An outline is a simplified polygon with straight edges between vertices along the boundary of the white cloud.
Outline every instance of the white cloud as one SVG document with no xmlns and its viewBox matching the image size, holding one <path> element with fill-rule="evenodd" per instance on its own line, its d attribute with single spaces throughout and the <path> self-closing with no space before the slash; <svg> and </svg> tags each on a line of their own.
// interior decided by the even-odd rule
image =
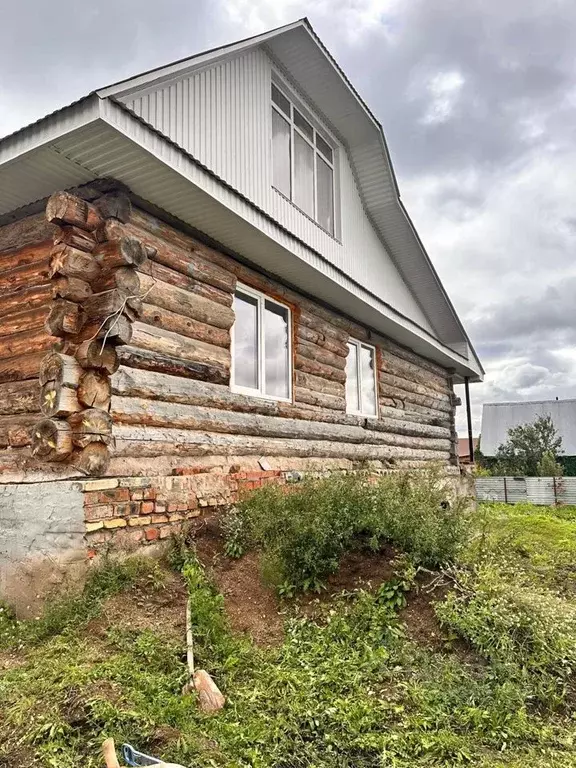
<svg viewBox="0 0 576 768">
<path fill-rule="evenodd" d="M 460 91 L 464 85 L 465 80 L 461 73 L 457 71 L 451 71 L 447 72 L 441 72 L 434 75 L 429 79 L 426 85 L 426 89 L 429 97 L 429 104 L 427 109 L 420 121 L 424 124 L 432 125 L 445 122 L 450 118 L 459 98 Z"/>
</svg>

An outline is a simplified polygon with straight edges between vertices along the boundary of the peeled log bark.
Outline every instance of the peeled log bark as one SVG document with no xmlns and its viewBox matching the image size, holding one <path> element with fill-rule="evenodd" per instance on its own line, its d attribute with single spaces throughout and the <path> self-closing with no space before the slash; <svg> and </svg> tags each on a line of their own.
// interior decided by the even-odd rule
<svg viewBox="0 0 576 768">
<path fill-rule="evenodd" d="M 18 289 L 25 289 L 32 285 L 41 285 L 47 282 L 50 276 L 50 265 L 47 259 L 42 261 L 3 271 L 0 274 L 0 295 Z"/>
<path fill-rule="evenodd" d="M 200 362 L 195 362 L 136 348 L 132 346 L 118 348 L 119 359 L 122 364 L 130 367 L 165 373 L 177 376 L 223 384 L 228 383 L 229 379 L 229 369 L 225 369 L 220 366 L 211 365 Z"/>
<path fill-rule="evenodd" d="M 194 295 L 183 289 L 168 284 L 162 281 L 156 281 L 148 275 L 141 274 L 141 281 L 142 297 L 146 302 L 191 318 L 212 326 L 228 330 L 233 324 L 235 315 L 232 309 L 198 295 Z"/>
<path fill-rule="evenodd" d="M 111 385 L 108 375 L 96 370 L 88 370 L 81 375 L 78 387 L 78 399 L 81 404 L 88 408 L 96 408 L 108 411 L 110 407 L 111 391 Z"/>
<path fill-rule="evenodd" d="M 140 316 L 141 321 L 150 325 L 169 331 L 225 348 L 230 348 L 230 332 L 192 319 L 188 317 L 155 306 L 144 302 Z"/>
<path fill-rule="evenodd" d="M 90 341 L 86 341 L 81 344 L 76 351 L 76 359 L 83 368 L 92 368 L 101 369 L 109 374 L 113 374 L 119 368 L 119 362 L 117 353 L 114 347 L 107 345 L 102 346 L 102 341 L 95 339 Z"/>
<path fill-rule="evenodd" d="M 28 288 L 22 288 L 2 294 L 2 298 L 0 302 L 0 318 L 18 311 L 24 306 L 30 310 L 45 306 L 50 303 L 52 296 L 52 289 L 50 283 L 46 282 L 45 284 Z"/>
<path fill-rule="evenodd" d="M 92 289 L 94 293 L 99 293 L 110 290 L 117 290 L 121 295 L 138 297 L 141 293 L 139 273 L 131 267 L 121 267 L 109 273 L 103 274 L 92 283 Z"/>
<path fill-rule="evenodd" d="M 37 423 L 33 429 L 32 436 L 32 455 L 39 459 L 46 461 L 63 461 L 72 453 L 72 435 L 70 427 L 66 421 L 57 419 L 46 419 Z"/>
<path fill-rule="evenodd" d="M 112 419 L 108 413 L 96 408 L 91 408 L 69 416 L 68 422 L 72 433 L 72 443 L 80 448 L 84 448 L 91 443 L 96 442 L 100 442 L 106 445 L 110 444 L 112 431 Z"/>
<path fill-rule="evenodd" d="M 48 333 L 53 336 L 63 336 L 66 334 L 78 334 L 86 322 L 86 317 L 80 305 L 64 299 L 58 299 L 52 305 L 48 316 L 45 322 L 45 328 Z"/>
<path fill-rule="evenodd" d="M 100 275 L 100 268 L 93 255 L 84 251 L 64 245 L 57 246 L 53 249 L 50 264 L 50 275 L 53 276 L 57 274 L 81 279 L 90 282 Z"/>
<path fill-rule="evenodd" d="M 108 272 L 120 267 L 137 267 L 143 264 L 148 257 L 148 253 L 145 247 L 139 239 L 128 237 L 123 237 L 119 240 L 108 241 L 99 245 L 93 254 L 97 262 L 100 266 L 103 272 Z"/>
<path fill-rule="evenodd" d="M 108 447 L 102 443 L 91 443 L 82 450 L 74 453 L 70 460 L 70 464 L 86 475 L 95 476 L 99 476 L 104 475 L 108 468 L 110 461 L 110 453 Z"/>
<path fill-rule="evenodd" d="M 95 206 L 67 192 L 55 192 L 48 200 L 46 208 L 46 217 L 49 222 L 53 223 L 66 224 L 78 227 L 89 232 L 96 230 L 102 223 L 102 218 Z"/>
<path fill-rule="evenodd" d="M 39 412 L 39 386 L 37 381 L 33 380 L 24 380 L 26 381 L 7 382 L 0 385 L 0 415 L 12 415 L 28 413 L 35 413 Z"/>
<path fill-rule="evenodd" d="M 224 369 L 228 370 L 230 366 L 230 352 L 220 347 L 200 341 L 192 339 L 139 322 L 134 322 L 133 327 L 132 345 L 153 352 L 168 356 L 220 366 Z"/>
<path fill-rule="evenodd" d="M 49 311 L 48 306 L 33 309 L 29 309 L 25 303 L 20 305 L 20 311 L 0 317 L 0 337 L 29 330 L 36 328 L 42 328 Z"/>
<path fill-rule="evenodd" d="M 55 245 L 61 244 L 68 245 L 74 248 L 88 252 L 93 250 L 97 243 L 95 236 L 91 233 L 72 225 L 63 225 L 55 232 L 53 241 Z"/>
<path fill-rule="evenodd" d="M 7 336 L 0 337 L 0 358 L 16 358 L 36 352 L 44 352 L 51 348 L 54 338 L 43 329 L 33 329 L 30 331 L 25 331 Z"/>
<path fill-rule="evenodd" d="M 0 228 L 0 267 L 3 272 L 31 264 L 37 264 L 46 261 L 49 257 L 51 249 L 50 230 L 50 226 L 44 222 L 45 230 L 42 234 L 44 239 L 40 242 L 37 241 L 24 244 L 24 239 L 17 238 L 15 246 L 9 250 L 4 250 L 2 240 L 7 230 L 12 226 L 17 226 L 25 223 L 28 219 L 23 219 L 10 225 L 6 225 Z"/>
<path fill-rule="evenodd" d="M 43 351 L 26 355 L 22 355 L 5 359 L 0 359 L 0 383 L 21 381 L 33 379 L 37 379 L 39 369 L 45 353 Z"/>
<path fill-rule="evenodd" d="M 53 281 L 52 286 L 53 296 L 56 298 L 60 297 L 69 300 L 73 302 L 80 303 L 92 294 L 92 290 L 89 283 L 79 278 L 62 276 Z"/>
</svg>

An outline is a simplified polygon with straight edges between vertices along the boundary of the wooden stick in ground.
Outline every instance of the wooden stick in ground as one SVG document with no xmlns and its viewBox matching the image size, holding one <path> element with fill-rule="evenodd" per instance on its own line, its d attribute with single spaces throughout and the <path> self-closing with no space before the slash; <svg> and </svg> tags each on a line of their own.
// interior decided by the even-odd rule
<svg viewBox="0 0 576 768">
<path fill-rule="evenodd" d="M 194 662 L 193 641 L 193 637 L 191 621 L 191 604 L 189 599 L 186 610 L 186 627 L 187 659 L 189 678 L 189 683 L 183 687 L 183 694 L 190 693 L 193 689 L 197 691 L 198 695 L 199 705 L 202 711 L 206 713 L 213 713 L 221 709 L 225 703 L 225 698 L 218 688 L 209 674 L 204 670 L 195 670 Z"/>
<path fill-rule="evenodd" d="M 106 768 L 121 768 L 117 758 L 114 741 L 112 738 L 108 738 L 103 742 L 102 749 Z"/>
</svg>

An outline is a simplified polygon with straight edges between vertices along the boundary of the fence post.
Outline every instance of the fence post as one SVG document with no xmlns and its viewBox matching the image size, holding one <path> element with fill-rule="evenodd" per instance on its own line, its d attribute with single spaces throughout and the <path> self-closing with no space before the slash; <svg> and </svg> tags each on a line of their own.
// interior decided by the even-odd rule
<svg viewBox="0 0 576 768">
<path fill-rule="evenodd" d="M 553 480 L 554 498 L 554 505 L 556 506 L 558 505 L 557 494 L 556 480 L 555 476 L 553 476 Z"/>
<path fill-rule="evenodd" d="M 505 503 L 508 503 L 507 486 L 506 476 L 503 477 L 504 485 L 504 497 Z"/>
</svg>

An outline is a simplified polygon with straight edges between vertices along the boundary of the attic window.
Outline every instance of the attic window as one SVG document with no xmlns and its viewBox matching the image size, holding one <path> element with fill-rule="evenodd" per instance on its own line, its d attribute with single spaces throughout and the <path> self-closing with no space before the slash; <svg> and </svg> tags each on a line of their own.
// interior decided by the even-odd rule
<svg viewBox="0 0 576 768">
<path fill-rule="evenodd" d="M 329 233 L 334 235 L 334 150 L 308 119 L 293 104 L 276 85 L 272 84 L 271 90 L 273 148 L 273 186 Z"/>
</svg>

